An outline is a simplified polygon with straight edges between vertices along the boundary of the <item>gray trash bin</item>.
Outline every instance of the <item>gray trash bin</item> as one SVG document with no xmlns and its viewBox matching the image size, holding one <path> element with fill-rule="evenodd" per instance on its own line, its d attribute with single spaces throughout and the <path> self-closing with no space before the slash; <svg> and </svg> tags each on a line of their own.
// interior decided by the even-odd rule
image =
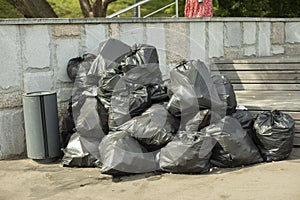
<svg viewBox="0 0 300 200">
<path fill-rule="evenodd" d="M 23 107 L 25 127 L 26 136 L 27 154 L 29 158 L 39 161 L 44 162 L 48 162 L 55 161 L 60 155 L 59 129 L 58 125 L 58 121 L 57 100 L 56 93 L 51 91 L 45 91 L 41 92 L 37 92 L 27 93 L 23 95 Z"/>
</svg>

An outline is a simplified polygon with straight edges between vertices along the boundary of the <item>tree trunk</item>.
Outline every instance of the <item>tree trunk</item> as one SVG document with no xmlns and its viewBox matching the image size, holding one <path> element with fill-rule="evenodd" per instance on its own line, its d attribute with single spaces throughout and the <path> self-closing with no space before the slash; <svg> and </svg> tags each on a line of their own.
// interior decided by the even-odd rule
<svg viewBox="0 0 300 200">
<path fill-rule="evenodd" d="M 108 5 L 111 3 L 117 1 L 115 0 L 103 0 L 102 5 L 102 7 L 100 11 L 100 17 L 106 17 L 107 13 Z"/>
<path fill-rule="evenodd" d="M 79 0 L 80 5 L 83 16 L 87 18 L 88 17 L 93 17 L 92 8 L 89 0 Z"/>
<path fill-rule="evenodd" d="M 79 1 L 83 16 L 86 17 L 106 17 L 108 5 L 117 0 L 79 0 Z"/>
<path fill-rule="evenodd" d="M 50 5 L 46 0 L 7 0 L 7 2 L 8 2 L 12 5 L 27 18 L 57 18 L 57 16 L 56 14 Z"/>
<path fill-rule="evenodd" d="M 92 0 L 93 2 L 93 10 L 92 8 L 93 13 L 93 17 L 100 17 L 100 11 L 102 8 L 102 0 Z"/>
</svg>

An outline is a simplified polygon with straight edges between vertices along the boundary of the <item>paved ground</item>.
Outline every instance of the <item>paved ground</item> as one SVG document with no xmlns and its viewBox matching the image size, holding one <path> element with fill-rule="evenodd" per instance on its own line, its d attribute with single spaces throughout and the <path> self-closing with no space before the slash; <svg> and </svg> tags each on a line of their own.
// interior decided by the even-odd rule
<svg viewBox="0 0 300 200">
<path fill-rule="evenodd" d="M 101 175 L 98 168 L 63 168 L 56 164 L 38 164 L 30 159 L 6 161 L 0 161 L 0 200 L 13 199 L 80 199 L 126 199 L 130 200 L 137 199 L 170 199 L 174 200 L 179 199 L 235 199 L 239 200 L 250 199 L 268 199 L 272 200 L 281 199 L 287 200 L 300 199 L 300 148 L 293 150 L 292 154 L 289 159 L 281 162 L 265 163 L 247 167 L 231 169 L 215 169 L 208 174 L 202 175 L 154 174 L 145 174 L 112 179 L 111 176 Z"/>
</svg>

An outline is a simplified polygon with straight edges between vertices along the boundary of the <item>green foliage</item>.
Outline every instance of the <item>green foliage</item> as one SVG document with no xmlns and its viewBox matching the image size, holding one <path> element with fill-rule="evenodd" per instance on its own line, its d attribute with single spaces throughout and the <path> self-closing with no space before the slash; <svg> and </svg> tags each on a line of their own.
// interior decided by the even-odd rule
<svg viewBox="0 0 300 200">
<path fill-rule="evenodd" d="M 298 0 L 225 0 L 213 0 L 214 14 L 215 17 L 300 17 L 300 1 Z M 57 15 L 61 18 L 83 18 L 78 0 L 47 0 L 53 8 Z M 19 12 L 5 0 L 0 0 L 0 18 L 17 18 L 24 16 Z M 144 16 L 168 4 L 174 2 L 174 0 L 153 0 L 141 6 L 141 14 Z M 127 7 L 133 4 L 134 0 L 118 0 L 108 5 L 108 15 Z M 175 15 L 175 5 L 174 5 L 152 16 L 153 17 L 171 17 Z M 179 0 L 179 16 L 184 17 L 184 8 L 185 0 Z M 132 17 L 134 11 L 130 10 L 119 17 Z"/>
<path fill-rule="evenodd" d="M 290 0 L 284 0 L 286 1 L 280 0 L 214 0 L 214 16 L 229 17 L 300 17 L 300 1 Z"/>
<path fill-rule="evenodd" d="M 279 0 L 272 0 L 272 1 L 269 6 L 270 8 L 270 12 L 266 14 L 266 16 L 271 17 L 300 17 L 300 1 L 298 0 L 289 0 L 285 1 Z"/>
<path fill-rule="evenodd" d="M 0 0 L 0 18 L 22 18 L 24 17 L 21 13 L 5 0 Z"/>
<path fill-rule="evenodd" d="M 134 1 L 132 0 L 118 0 L 114 2 L 110 4 L 109 3 L 107 14 L 108 15 L 112 14 L 129 6 L 133 4 Z M 133 10 L 131 10 L 121 15 L 120 17 L 132 17 L 133 15 Z"/>
<path fill-rule="evenodd" d="M 141 16 L 144 16 L 153 12 L 175 1 L 173 0 L 154 0 L 149 2 L 142 5 L 141 8 Z M 108 15 L 109 15 L 120 10 L 125 8 L 133 4 L 135 0 L 117 0 L 117 1 L 110 4 L 108 8 Z M 175 15 L 175 7 L 174 5 L 170 7 L 151 16 L 152 17 L 171 17 Z M 122 17 L 132 17 L 134 13 L 134 10 L 132 9 L 121 15 L 119 16 Z M 183 3 L 181 4 L 183 5 L 181 8 L 182 12 L 181 13 L 183 17 L 184 0 L 178 0 Z"/>
<path fill-rule="evenodd" d="M 77 0 L 47 0 L 52 7 L 59 18 L 82 18 L 83 16 L 80 7 L 79 1 Z"/>
<path fill-rule="evenodd" d="M 185 0 L 178 0 L 178 6 L 179 10 L 178 8 L 179 12 L 179 17 L 184 17 L 184 10 L 185 4 Z M 174 5 L 172 5 L 172 6 L 164 11 L 164 13 L 168 13 L 174 15 L 175 15 L 176 6 Z"/>
</svg>

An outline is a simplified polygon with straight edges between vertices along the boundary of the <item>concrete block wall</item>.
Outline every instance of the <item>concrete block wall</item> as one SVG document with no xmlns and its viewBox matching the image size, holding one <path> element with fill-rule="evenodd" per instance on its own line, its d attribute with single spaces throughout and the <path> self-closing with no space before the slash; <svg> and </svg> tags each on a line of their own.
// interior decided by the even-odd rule
<svg viewBox="0 0 300 200">
<path fill-rule="evenodd" d="M 73 85 L 66 73 L 67 62 L 74 57 L 81 56 L 85 53 L 97 53 L 98 44 L 111 36 L 131 45 L 137 43 L 144 43 L 151 44 L 157 47 L 164 77 L 168 79 L 168 72 L 173 65 L 183 59 L 201 59 L 209 65 L 216 59 L 225 59 L 279 55 L 300 55 L 300 19 L 244 18 L 178 19 L 168 19 L 24 19 L 0 20 L 0 68 L 1 72 L 0 77 L 0 159 L 6 159 L 25 154 L 25 137 L 22 106 L 22 93 L 44 90 L 53 90 L 57 92 L 60 115 L 66 111 L 67 102 L 71 97 Z"/>
</svg>

